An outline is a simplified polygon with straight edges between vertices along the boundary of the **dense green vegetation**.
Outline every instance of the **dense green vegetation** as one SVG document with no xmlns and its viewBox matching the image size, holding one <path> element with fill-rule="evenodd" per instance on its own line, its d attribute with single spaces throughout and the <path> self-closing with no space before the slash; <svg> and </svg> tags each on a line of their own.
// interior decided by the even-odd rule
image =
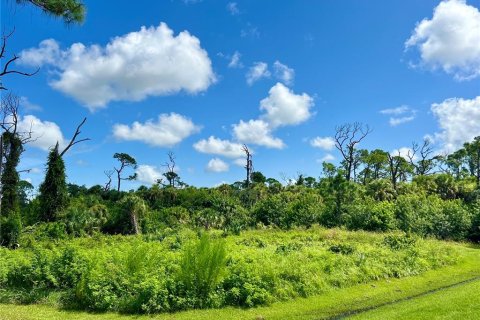
<svg viewBox="0 0 480 320">
<path fill-rule="evenodd" d="M 359 123 L 345 124 L 336 128 L 335 145 L 341 156 L 340 164 L 323 163 L 320 178 L 300 174 L 281 183 L 253 169 L 252 153 L 244 145 L 246 180 L 211 188 L 197 188 L 182 181 L 176 169 L 174 153 L 170 152 L 163 177 L 152 186 L 126 192 L 121 190 L 121 181 L 137 179 L 135 157 L 119 151 L 112 156 L 118 162 L 111 171 L 106 170 L 107 184 L 88 187 L 68 183 L 63 156 L 72 146 L 89 138 L 77 139 L 85 120 L 80 123 L 68 145 L 61 151 L 58 144 L 51 149 L 46 162 L 45 178 L 36 195 L 31 184 L 21 180 L 17 167 L 32 132 L 17 132 L 19 97 L 2 94 L 0 151 L 0 304 L 40 303 L 68 309 L 128 313 L 156 313 L 226 307 L 221 311 L 199 314 L 207 318 L 242 318 L 247 311 L 230 307 L 264 307 L 257 310 L 274 318 L 284 318 L 287 308 L 299 311 L 292 318 L 313 318 L 337 315 L 387 302 L 385 293 L 400 299 L 404 292 L 397 293 L 381 279 L 393 280 L 438 272 L 414 290 L 412 283 L 402 282 L 404 291 L 415 294 L 435 283 L 453 281 L 439 271 L 458 266 L 460 279 L 480 273 L 470 254 L 478 256 L 462 246 L 438 240 L 480 242 L 480 136 L 467 142 L 458 150 L 445 156 L 433 151 L 428 139 L 421 145 L 414 143 L 407 154 L 390 153 L 380 149 L 368 150 L 357 148 L 372 130 Z M 468 309 L 467 317 L 476 312 L 479 304 L 472 292 L 478 289 L 478 283 L 471 283 L 461 293 L 453 289 L 414 302 L 427 319 L 444 309 L 453 310 Z M 30 4 L 70 24 L 83 22 L 86 7 L 79 1 L 16 0 L 16 4 Z M 358 317 L 392 317 L 395 313 L 409 318 L 417 313 L 409 301 L 399 306 L 386 307 Z M 11 34 L 3 37 L 0 58 L 7 63 L 0 76 L 15 73 L 28 76 L 36 74 L 7 69 L 19 57 L 6 58 L 4 49 Z M 361 300 L 360 287 L 366 284 L 380 287 L 368 302 Z M 431 300 L 447 294 L 458 307 L 454 309 L 448 304 L 437 304 L 431 309 Z M 265 306 L 297 298 L 303 303 L 288 301 L 280 311 Z M 340 297 L 351 304 L 339 306 L 339 291 L 347 288 Z M 112 189 L 112 176 L 116 173 L 116 187 Z M 325 300 L 307 300 L 320 294 Z M 7 308 L 0 306 L 0 319 Z M 178 316 L 188 318 L 192 315 L 183 312 Z M 0 80 L 0 91 L 6 89 Z"/>
<path fill-rule="evenodd" d="M 301 175 L 285 185 L 258 172 L 250 172 L 251 160 L 247 160 L 247 180 L 211 188 L 198 188 L 186 185 L 174 171 L 176 159 L 171 152 L 165 179 L 149 188 L 143 186 L 130 192 L 119 191 L 121 180 L 135 179 L 135 173 L 127 177 L 122 170 L 135 168 L 136 160 L 128 154 L 116 153 L 113 158 L 121 162 L 117 169 L 117 189 L 111 189 L 111 178 L 105 186 L 86 187 L 66 183 L 63 155 L 73 144 L 85 119 L 78 127 L 70 143 L 63 151 L 53 148 L 48 157 L 45 181 L 41 184 L 38 196 L 26 196 L 32 186 L 19 181 L 17 172 L 5 161 L 2 176 L 7 192 L 3 194 L 0 238 L 5 248 L 0 251 L 0 301 L 11 303 L 53 302 L 67 308 L 96 311 L 115 311 L 125 313 L 156 313 L 229 306 L 252 307 L 321 294 L 336 288 L 348 287 L 381 279 L 411 276 L 459 262 L 456 247 L 425 239 L 478 241 L 480 233 L 480 193 L 478 188 L 477 147 L 480 151 L 480 139 L 465 144 L 464 148 L 449 156 L 416 161 L 378 151 L 346 149 L 358 158 L 354 164 L 348 154 L 339 167 L 324 162 L 322 176 L 318 179 Z M 18 158 L 20 148 L 14 155 L 9 139 L 4 139 L 5 159 Z M 448 164 L 446 173 L 427 174 L 428 170 Z M 359 230 L 383 233 L 368 234 Z"/>
<path fill-rule="evenodd" d="M 309 230 L 288 231 L 263 230 L 246 232 L 242 235 L 222 238 L 218 232 L 200 235 L 188 229 L 180 231 L 167 231 L 163 234 L 139 236 L 99 236 L 58 241 L 33 241 L 18 250 L 1 249 L 0 257 L 0 296 L 2 302 L 29 303 L 52 299 L 65 307 L 98 311 L 116 311 L 130 313 L 148 313 L 183 310 L 197 308 L 232 306 L 251 307 L 294 298 L 312 296 L 335 289 L 385 278 L 395 278 L 416 275 L 429 270 L 457 263 L 460 257 L 460 252 L 457 246 L 396 233 L 380 234 L 313 228 Z"/>
<path fill-rule="evenodd" d="M 58 302 L 52 297 L 43 299 L 41 304 L 20 305 L 6 304 L 0 304 L 0 319 L 17 320 L 60 319 L 90 319 L 94 320 L 121 319 L 178 319 L 303 319 L 327 319 L 370 308 L 376 308 L 386 303 L 392 304 L 390 308 L 394 309 L 404 304 L 401 299 L 412 298 L 407 307 L 401 307 L 406 312 L 410 312 L 411 318 L 421 317 L 421 313 L 415 311 L 415 302 L 428 299 L 429 291 L 439 289 L 432 297 L 439 295 L 445 298 L 441 300 L 442 305 L 434 304 L 441 308 L 439 313 L 430 312 L 429 315 L 454 319 L 469 319 L 470 311 L 475 309 L 480 303 L 476 294 L 472 294 L 462 302 L 455 298 L 463 291 L 467 296 L 470 287 L 467 283 L 448 289 L 443 289 L 464 281 L 480 277 L 480 271 L 478 267 L 480 261 L 480 255 L 477 249 L 467 245 L 450 243 L 446 246 L 453 247 L 458 256 L 456 264 L 424 272 L 420 275 L 401 278 L 389 278 L 343 288 L 335 288 L 315 296 L 274 303 L 268 306 L 253 308 L 241 308 L 227 307 L 220 309 L 194 310 L 143 316 L 136 315 L 132 316 L 115 313 L 89 313 L 78 311 L 59 309 Z M 368 242 L 376 239 L 380 239 L 381 235 L 363 235 L 345 232 L 356 239 L 360 238 Z M 451 304 L 456 302 L 462 304 L 467 303 L 469 307 L 461 310 Z M 436 242 L 440 247 L 447 244 Z M 459 292 L 450 296 L 451 291 Z M 429 307 L 424 304 L 421 310 Z M 323 233 L 330 233 L 333 231 L 324 231 Z"/>
</svg>

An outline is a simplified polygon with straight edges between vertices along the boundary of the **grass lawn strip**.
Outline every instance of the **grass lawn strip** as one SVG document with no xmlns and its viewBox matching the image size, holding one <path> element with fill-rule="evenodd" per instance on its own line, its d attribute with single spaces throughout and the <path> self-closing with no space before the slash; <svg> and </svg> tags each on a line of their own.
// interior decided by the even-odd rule
<svg viewBox="0 0 480 320">
<path fill-rule="evenodd" d="M 480 314 L 480 281 L 475 281 L 458 286 L 454 286 L 448 289 L 439 291 L 410 300 L 405 300 L 399 303 L 393 304 L 350 317 L 347 319 L 369 319 L 373 320 L 378 319 L 416 319 L 421 320 L 442 319 L 461 320 L 478 319 Z"/>
</svg>

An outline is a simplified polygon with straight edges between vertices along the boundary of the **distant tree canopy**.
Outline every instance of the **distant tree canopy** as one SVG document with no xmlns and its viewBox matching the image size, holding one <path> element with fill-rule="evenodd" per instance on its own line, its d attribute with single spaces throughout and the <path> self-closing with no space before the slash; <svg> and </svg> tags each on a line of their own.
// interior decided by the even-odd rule
<svg viewBox="0 0 480 320">
<path fill-rule="evenodd" d="M 75 0 L 15 0 L 20 4 L 29 3 L 39 8 L 44 12 L 49 15 L 63 19 L 67 24 L 76 23 L 82 23 L 85 18 L 86 10 L 85 6 L 81 1 Z"/>
</svg>

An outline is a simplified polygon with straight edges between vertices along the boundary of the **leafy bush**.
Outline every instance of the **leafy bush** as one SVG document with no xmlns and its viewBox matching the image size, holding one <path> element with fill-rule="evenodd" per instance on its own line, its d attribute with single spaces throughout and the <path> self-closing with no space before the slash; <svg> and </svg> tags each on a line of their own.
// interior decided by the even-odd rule
<svg viewBox="0 0 480 320">
<path fill-rule="evenodd" d="M 388 235 L 384 237 L 383 243 L 387 246 L 393 250 L 401 250 L 405 249 L 412 248 L 414 247 L 418 239 L 409 235 L 399 235 L 391 234 L 393 235 Z"/>
<path fill-rule="evenodd" d="M 378 202 L 368 198 L 363 200 L 362 200 L 348 206 L 345 213 L 342 216 L 342 221 L 348 229 L 355 230 L 361 229 L 371 231 L 386 231 L 394 229 L 396 227 L 395 214 L 394 215 L 395 204 L 388 201 Z"/>
<path fill-rule="evenodd" d="M 434 236 L 443 239 L 453 239 L 457 240 L 462 239 L 466 236 L 471 225 L 471 215 L 460 200 L 450 200 L 446 201 L 441 199 L 437 196 L 411 195 L 405 195 L 399 197 L 396 202 L 395 209 L 400 229 L 406 232 L 412 232 L 423 236 L 428 235 Z"/>
</svg>

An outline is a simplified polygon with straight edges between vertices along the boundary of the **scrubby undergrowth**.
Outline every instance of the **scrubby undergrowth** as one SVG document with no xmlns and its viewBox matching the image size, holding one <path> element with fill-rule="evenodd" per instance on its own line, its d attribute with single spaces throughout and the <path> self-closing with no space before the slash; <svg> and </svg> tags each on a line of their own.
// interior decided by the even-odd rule
<svg viewBox="0 0 480 320">
<path fill-rule="evenodd" d="M 145 313 L 168 312 L 187 309 L 232 306 L 251 307 L 294 298 L 315 295 L 333 289 L 384 278 L 416 275 L 428 270 L 455 263 L 459 258 L 459 251 L 456 245 L 434 240 L 426 240 L 399 233 L 382 234 L 362 232 L 353 232 L 315 227 L 308 230 L 281 231 L 277 230 L 259 230 L 245 232 L 241 235 L 222 238 L 220 233 L 199 234 L 193 230 L 165 231 L 162 235 L 136 236 L 97 236 L 68 240 L 40 242 L 18 250 L 0 249 L 0 302 L 17 303 L 41 302 L 54 304 L 68 308 L 97 311 L 118 311 L 128 313 Z"/>
</svg>

